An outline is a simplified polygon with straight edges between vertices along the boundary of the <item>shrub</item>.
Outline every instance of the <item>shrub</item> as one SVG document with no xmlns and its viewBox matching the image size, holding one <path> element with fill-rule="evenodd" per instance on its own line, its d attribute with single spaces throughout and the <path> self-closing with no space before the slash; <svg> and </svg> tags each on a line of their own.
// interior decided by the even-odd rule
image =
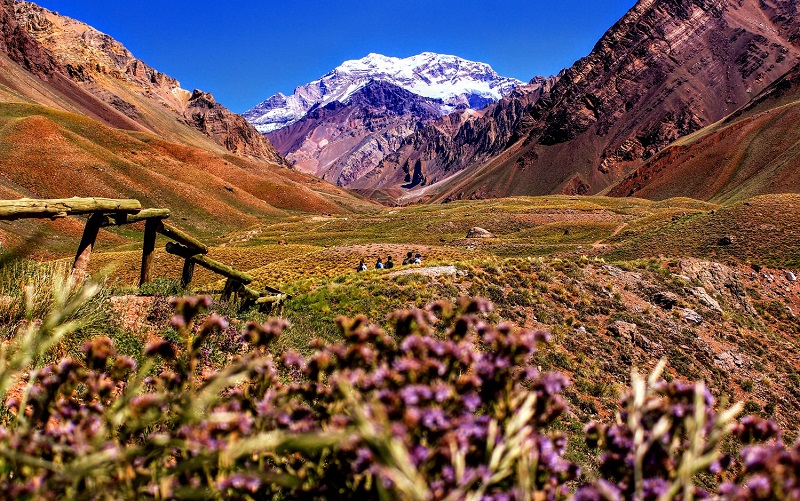
<svg viewBox="0 0 800 501">
<path fill-rule="evenodd" d="M 696 484 L 696 476 L 726 467 L 730 461 L 719 452 L 720 444 L 732 430 L 745 442 L 772 440 L 766 444 L 743 449 L 743 466 L 720 491 L 728 499 L 746 499 L 756 494 L 797 495 L 797 448 L 784 449 L 774 423 L 749 418 L 738 425 L 733 421 L 741 406 L 715 413 L 713 400 L 702 384 L 666 383 L 659 378 L 663 363 L 647 381 L 635 374 L 614 425 L 591 424 L 586 431 L 589 445 L 601 447 L 599 475 L 576 485 L 581 470 L 565 457 L 569 437 L 556 429 L 570 429 L 558 420 L 567 408 L 562 393 L 568 383 L 562 374 L 539 372 L 531 359 L 547 334 L 489 322 L 490 303 L 464 300 L 457 306 L 439 302 L 422 309 L 394 312 L 389 334 L 360 317 L 337 321 L 344 343 L 315 342 L 307 358 L 290 351 L 276 358 L 269 347 L 286 329 L 287 321 L 250 322 L 238 335 L 238 354 L 216 372 L 203 364 L 206 344 L 223 340 L 236 352 L 227 320 L 204 312 L 211 303 L 208 297 L 173 299 L 175 341 L 159 340 L 148 345 L 143 364 L 117 354 L 112 340 L 102 336 L 83 345 L 81 359 L 67 358 L 56 364 L 43 364 L 41 355 L 78 326 L 68 319 L 99 290 L 91 285 L 69 299 L 59 300 L 41 321 L 22 324 L 0 358 L 0 394 L 8 405 L 0 417 L 0 498 L 163 499 L 198 498 L 253 499 L 275 498 L 498 499 L 686 499 L 707 494 Z"/>
</svg>

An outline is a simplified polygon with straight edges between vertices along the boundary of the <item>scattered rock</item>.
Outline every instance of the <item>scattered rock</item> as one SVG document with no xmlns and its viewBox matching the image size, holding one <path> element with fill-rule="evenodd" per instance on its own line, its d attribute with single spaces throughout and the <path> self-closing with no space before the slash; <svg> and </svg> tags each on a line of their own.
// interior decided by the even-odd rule
<svg viewBox="0 0 800 501">
<path fill-rule="evenodd" d="M 603 270 L 613 277 L 619 277 L 623 275 L 624 274 L 623 270 L 615 266 L 609 265 L 605 265 L 600 268 Z"/>
<path fill-rule="evenodd" d="M 732 371 L 743 366 L 744 364 L 740 355 L 733 352 L 728 351 L 717 354 L 714 358 L 714 364 L 721 369 L 728 371 Z"/>
<path fill-rule="evenodd" d="M 712 297 L 708 293 L 704 288 L 700 287 L 694 288 L 687 288 L 686 291 L 697 298 L 702 305 L 719 312 L 722 312 L 722 309 L 719 303 Z"/>
<path fill-rule="evenodd" d="M 615 321 L 608 326 L 608 331 L 613 335 L 618 337 L 630 339 L 631 342 L 635 344 L 638 331 L 637 325 L 632 323 L 621 321 Z"/>
<path fill-rule="evenodd" d="M 659 292 L 653 295 L 652 302 L 658 306 L 666 310 L 670 310 L 671 309 L 678 304 L 679 299 L 677 295 L 671 292 L 665 291 L 667 292 Z"/>
<path fill-rule="evenodd" d="M 695 311 L 690 309 L 680 309 L 681 318 L 686 322 L 694 325 L 698 325 L 702 324 L 703 320 L 702 316 Z"/>
<path fill-rule="evenodd" d="M 787 270 L 785 273 L 785 276 L 788 281 L 792 282 L 796 282 L 797 280 L 797 276 L 792 272 Z"/>
<path fill-rule="evenodd" d="M 718 242 L 718 245 L 723 246 L 729 246 L 735 244 L 735 237 L 728 235 L 721 237 Z"/>
<path fill-rule="evenodd" d="M 483 228 L 477 227 L 473 227 L 468 231 L 466 238 L 495 238 L 495 235 Z"/>
</svg>

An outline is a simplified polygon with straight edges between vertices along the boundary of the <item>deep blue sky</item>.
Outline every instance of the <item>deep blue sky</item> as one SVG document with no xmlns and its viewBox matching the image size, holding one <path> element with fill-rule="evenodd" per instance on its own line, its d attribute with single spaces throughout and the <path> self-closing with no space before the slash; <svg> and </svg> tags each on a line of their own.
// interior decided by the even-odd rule
<svg viewBox="0 0 800 501">
<path fill-rule="evenodd" d="M 237 112 L 243 112 L 277 92 L 291 93 L 295 87 L 316 79 L 346 60 L 361 58 L 372 51 L 401 58 L 426 51 L 456 55 L 468 59 L 489 63 L 499 74 L 527 81 L 537 75 L 553 75 L 590 51 L 601 35 L 635 4 L 635 0 L 377 0 L 367 1 L 345 0 L 248 0 L 236 2 L 200 0 L 188 1 L 106 0 L 101 2 L 82 0 L 39 0 L 39 5 L 90 24 L 120 41 L 139 58 L 159 70 L 178 79 L 184 88 L 198 88 L 214 94 L 217 100 Z"/>
</svg>

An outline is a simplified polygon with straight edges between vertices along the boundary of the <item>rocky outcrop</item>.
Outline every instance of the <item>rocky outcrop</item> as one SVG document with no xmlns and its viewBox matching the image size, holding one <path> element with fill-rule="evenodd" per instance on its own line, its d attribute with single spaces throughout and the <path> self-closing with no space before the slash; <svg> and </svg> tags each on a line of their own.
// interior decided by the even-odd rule
<svg viewBox="0 0 800 501">
<path fill-rule="evenodd" d="M 170 140 L 177 140 L 201 146 L 197 133 L 174 127 L 176 120 L 190 126 L 232 152 L 261 158 L 273 162 L 281 163 L 282 159 L 267 141 L 242 118 L 202 94 L 192 93 L 181 88 L 177 80 L 158 71 L 136 57 L 119 42 L 81 22 L 62 16 L 31 3 L 6 1 L 1 22 L 5 40 L 5 48 L 11 58 L 39 77 L 59 82 L 65 94 L 72 99 L 79 97 L 84 112 L 117 128 L 149 131 Z"/>
<path fill-rule="evenodd" d="M 386 172 L 383 162 L 387 156 L 399 149 L 420 124 L 437 119 L 440 115 L 441 101 L 422 97 L 387 82 L 373 81 L 357 91 L 343 103 L 336 101 L 312 110 L 297 122 L 267 135 L 278 149 L 297 170 L 313 174 L 340 186 L 355 188 L 378 188 L 406 183 L 424 184 L 425 180 L 406 172 Z"/>
<path fill-rule="evenodd" d="M 42 49 L 28 33 L 25 26 L 18 22 L 15 12 L 16 0 L 2 0 L 0 15 L 0 50 L 8 55 L 10 59 L 19 64 L 29 71 L 41 77 L 47 77 L 57 70 L 57 65 L 51 55 Z"/>
<path fill-rule="evenodd" d="M 511 134 L 488 124 L 476 131 L 473 124 L 464 124 L 455 137 L 467 137 L 466 147 L 458 148 L 460 141 L 434 154 L 424 148 L 409 158 L 412 164 L 418 156 L 435 165 L 462 165 L 470 171 L 435 188 L 435 200 L 561 192 L 569 181 L 579 175 L 588 193 L 596 193 L 609 186 L 674 141 L 735 111 L 797 63 L 800 57 L 798 1 L 762 2 L 755 0 L 642 0 L 606 33 L 591 52 L 563 74 L 557 83 L 525 112 L 525 117 L 515 121 Z"/>
<path fill-rule="evenodd" d="M 240 115 L 235 114 L 215 101 L 211 94 L 195 90 L 189 100 L 184 113 L 190 124 L 225 147 L 229 151 L 234 153 L 262 158 L 280 164 L 286 163 L 265 137 L 264 137 Z"/>
<path fill-rule="evenodd" d="M 658 292 L 652 296 L 652 303 L 666 310 L 670 310 L 678 304 L 679 300 L 678 296 L 671 292 L 667 291 L 661 291 L 663 292 Z"/>
<path fill-rule="evenodd" d="M 467 232 L 466 238 L 471 239 L 496 238 L 494 237 L 496 236 L 489 231 L 483 228 L 479 227 L 473 227 Z"/>
</svg>

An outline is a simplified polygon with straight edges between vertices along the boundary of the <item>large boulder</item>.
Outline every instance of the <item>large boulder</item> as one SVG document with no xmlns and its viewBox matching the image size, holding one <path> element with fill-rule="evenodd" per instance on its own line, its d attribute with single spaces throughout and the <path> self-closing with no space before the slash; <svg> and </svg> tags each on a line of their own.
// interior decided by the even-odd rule
<svg viewBox="0 0 800 501">
<path fill-rule="evenodd" d="M 689 309 L 681 309 L 680 312 L 681 318 L 688 323 L 695 325 L 699 325 L 703 323 L 703 319 L 701 315 L 699 315 L 696 311 Z"/>
<path fill-rule="evenodd" d="M 635 343 L 635 339 L 638 333 L 638 328 L 636 324 L 623 321 L 614 321 L 608 327 L 608 331 L 615 336 L 624 339 L 630 340 L 630 342 Z"/>
<path fill-rule="evenodd" d="M 671 309 L 678 304 L 679 299 L 676 294 L 671 292 L 666 291 L 662 292 L 658 292 L 652 296 L 652 302 L 658 306 L 666 310 L 670 310 Z"/>
<path fill-rule="evenodd" d="M 470 239 L 485 238 L 495 238 L 495 235 L 483 228 L 477 227 L 473 227 L 468 231 L 466 238 Z"/>
</svg>

